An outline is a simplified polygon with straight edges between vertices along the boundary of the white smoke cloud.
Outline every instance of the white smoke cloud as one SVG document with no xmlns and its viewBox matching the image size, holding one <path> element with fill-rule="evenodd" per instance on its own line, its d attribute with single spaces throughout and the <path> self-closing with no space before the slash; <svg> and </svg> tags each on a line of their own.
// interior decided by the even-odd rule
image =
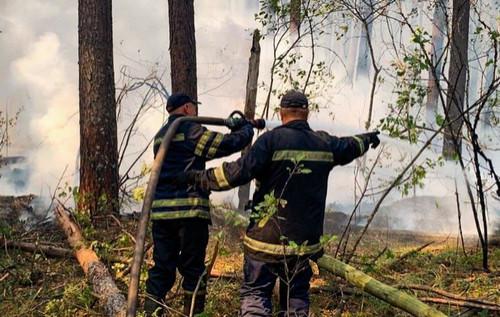
<svg viewBox="0 0 500 317">
<path fill-rule="evenodd" d="M 70 175 L 74 166 L 74 159 L 77 152 L 79 141 L 78 118 L 78 100 L 77 81 L 71 80 L 76 69 L 76 65 L 69 63 L 62 54 L 59 37 L 53 33 L 44 33 L 35 42 L 30 44 L 25 55 L 18 58 L 12 64 L 13 77 L 20 87 L 25 87 L 29 96 L 19 123 L 24 132 L 29 138 L 28 146 L 23 154 L 27 156 L 32 170 L 28 191 L 37 193 L 49 189 L 54 190 L 58 180 L 67 165 L 70 172 L 66 176 Z"/>
<path fill-rule="evenodd" d="M 64 167 L 68 165 L 68 181 L 72 183 L 72 175 L 79 143 L 78 122 L 77 4 L 73 1 L 52 0 L 0 1 L 0 38 L 6 47 L 0 56 L 0 78 L 4 84 L 0 88 L 0 104 L 23 105 L 24 109 L 13 137 L 13 146 L 10 153 L 29 156 L 33 173 L 29 190 L 37 194 L 49 185 L 53 189 Z M 251 43 L 251 32 L 256 26 L 253 16 L 259 7 L 256 0 L 215 0 L 195 2 L 199 98 L 203 103 L 199 114 L 210 116 L 225 116 L 235 109 L 243 110 L 248 61 Z M 115 78 L 119 78 L 119 70 L 124 64 L 136 77 L 147 76 L 153 69 L 165 74 L 164 83 L 169 88 L 168 16 L 167 2 L 122 0 L 113 2 Z M 321 105 L 329 108 L 312 116 L 312 122 L 340 135 L 362 132 L 366 116 L 370 84 L 359 80 L 354 87 L 343 81 L 344 67 L 341 63 L 332 63 L 331 70 L 334 75 L 332 89 L 321 91 L 315 100 Z M 336 169 L 331 175 L 328 200 L 347 204 L 354 201 L 353 165 Z M 432 193 L 440 197 L 453 195 L 453 182 L 457 175 L 455 167 L 446 166 L 439 169 L 427 180 L 425 189 L 416 191 L 417 195 Z M 156 111 L 141 119 L 138 136 L 132 143 L 132 152 L 143 147 L 162 124 L 163 116 Z M 374 122 L 384 115 L 387 103 L 392 97 L 392 90 L 387 84 L 376 91 Z M 271 38 L 262 41 L 260 81 L 268 81 L 272 54 Z M 419 148 L 402 143 L 389 144 L 394 166 L 401 166 L 400 160 L 402 156 L 414 155 Z M 394 168 L 377 169 L 377 179 L 384 182 L 396 176 Z M 346 42 L 329 39 L 333 49 L 346 53 Z M 213 194 L 219 202 L 229 197 L 234 199 L 237 195 L 233 192 Z M 126 109 L 136 109 L 140 96 L 126 100 Z M 383 62 L 387 64 L 393 56 L 378 49 Z M 264 104 L 265 90 L 258 90 L 258 105 Z M 396 192 L 388 198 L 388 203 L 400 199 L 400 193 Z M 152 154 L 149 150 L 144 158 L 144 162 L 152 162 Z M 383 36 L 375 35 L 376 46 L 381 43 Z M 301 49 L 306 61 L 310 58 L 306 49 Z M 233 160 L 239 156 L 235 155 L 223 160 Z M 426 157 L 437 157 L 432 153 L 426 153 Z M 123 129 L 124 122 L 119 122 L 119 129 Z M 373 152 L 368 155 L 369 160 L 375 156 Z M 219 160 L 208 165 L 221 164 Z M 271 107 L 278 101 L 273 99 Z M 334 114 L 335 120 L 330 116 L 330 112 Z M 2 184 L 2 194 L 6 190 Z M 458 185 L 463 189 L 461 180 Z M 463 199 L 467 196 L 461 192 Z"/>
</svg>

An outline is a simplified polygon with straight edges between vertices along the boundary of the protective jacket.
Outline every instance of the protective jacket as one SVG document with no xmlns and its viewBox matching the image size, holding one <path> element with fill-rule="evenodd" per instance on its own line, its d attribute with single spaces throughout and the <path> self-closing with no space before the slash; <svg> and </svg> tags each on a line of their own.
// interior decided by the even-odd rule
<svg viewBox="0 0 500 317">
<path fill-rule="evenodd" d="M 260 261 L 275 262 L 283 260 L 285 255 L 319 257 L 322 253 L 320 238 L 323 233 L 323 224 L 329 172 L 334 166 L 347 164 L 367 151 L 370 139 L 364 135 L 349 137 L 334 137 L 325 132 L 311 130 L 306 121 L 297 120 L 288 123 L 263 134 L 255 143 L 247 154 L 236 161 L 206 171 L 201 178 L 212 190 L 223 190 L 245 184 L 255 177 L 256 188 L 253 198 L 253 208 L 249 225 L 243 242 L 245 252 L 250 256 Z"/>
<path fill-rule="evenodd" d="M 186 121 L 180 125 L 171 142 L 169 150 L 163 163 L 152 207 L 152 220 L 164 219 L 197 218 L 210 219 L 209 208 L 209 193 L 191 186 L 172 183 L 172 179 L 181 172 L 191 170 L 204 170 L 206 161 L 216 158 L 226 156 L 241 150 L 250 143 L 253 136 L 253 130 L 250 124 L 243 125 L 239 130 L 227 134 L 211 131 L 197 123 Z M 182 115 L 171 115 L 166 123 L 155 136 L 154 147 L 155 158 L 164 135 L 174 120 Z"/>
</svg>

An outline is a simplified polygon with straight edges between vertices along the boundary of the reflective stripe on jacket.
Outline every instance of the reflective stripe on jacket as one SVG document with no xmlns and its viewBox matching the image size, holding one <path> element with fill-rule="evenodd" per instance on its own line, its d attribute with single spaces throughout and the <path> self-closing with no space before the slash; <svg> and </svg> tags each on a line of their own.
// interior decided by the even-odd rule
<svg viewBox="0 0 500 317">
<path fill-rule="evenodd" d="M 297 120 L 290 122 L 260 136 L 247 154 L 236 161 L 211 169 L 204 173 L 204 180 L 208 182 L 210 189 L 217 190 L 224 190 L 244 184 L 255 178 L 257 187 L 253 197 L 253 209 L 250 223 L 243 242 L 245 250 L 249 255 L 259 260 L 270 261 L 279 261 L 288 255 L 306 256 L 319 255 L 323 251 L 319 240 L 323 232 L 323 224 L 329 173 L 334 166 L 347 164 L 367 151 L 369 143 L 368 138 L 362 135 L 341 138 L 332 136 L 325 132 L 311 130 L 306 121 Z"/>
<path fill-rule="evenodd" d="M 253 129 L 251 125 L 245 125 L 240 130 L 227 134 L 211 131 L 197 123 L 189 122 L 184 122 L 179 127 L 171 142 L 169 150 L 163 163 L 152 207 L 152 220 L 163 219 L 196 218 L 210 219 L 209 206 L 209 193 L 194 189 L 192 186 L 180 186 L 172 184 L 169 180 L 179 173 L 189 170 L 204 170 L 206 161 L 232 154 L 241 150 L 250 143 L 253 136 Z M 172 123 L 179 115 L 171 115 L 166 123 L 155 136 L 154 145 L 154 152 L 155 158 L 163 137 Z"/>
</svg>

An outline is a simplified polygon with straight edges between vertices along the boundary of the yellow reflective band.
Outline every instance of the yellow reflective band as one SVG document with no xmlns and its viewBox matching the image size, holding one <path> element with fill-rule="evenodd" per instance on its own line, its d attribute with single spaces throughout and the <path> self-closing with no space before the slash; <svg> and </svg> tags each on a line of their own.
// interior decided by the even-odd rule
<svg viewBox="0 0 500 317">
<path fill-rule="evenodd" d="M 172 141 L 184 141 L 185 139 L 185 137 L 183 133 L 177 133 L 172 139 Z M 159 137 L 161 138 L 156 138 L 154 142 L 154 145 L 160 145 L 162 141 L 163 137 Z"/>
<path fill-rule="evenodd" d="M 353 136 L 353 137 L 358 143 L 360 151 L 360 153 L 364 153 L 364 143 L 362 139 L 356 136 Z"/>
<path fill-rule="evenodd" d="M 172 140 L 172 141 L 176 142 L 174 141 L 184 141 L 185 139 L 185 135 L 183 133 L 179 133 L 175 135 Z"/>
<path fill-rule="evenodd" d="M 207 199 L 195 197 L 190 197 L 192 198 L 182 198 L 168 199 L 164 199 L 154 200 L 152 204 L 152 208 L 166 207 L 170 207 L 193 206 L 200 206 L 209 207 L 209 200 Z"/>
<path fill-rule="evenodd" d="M 245 246 L 255 251 L 275 255 L 295 255 L 300 256 L 309 254 L 313 254 L 320 251 L 322 248 L 321 244 L 307 245 L 300 245 L 296 247 L 292 247 L 287 245 L 273 244 L 260 241 L 251 238 L 245 235 L 243 242 Z"/>
<path fill-rule="evenodd" d="M 204 132 L 200 138 L 199 142 L 198 142 L 194 153 L 198 156 L 201 156 L 204 149 L 209 138 L 212 133 L 212 132 L 207 130 L 207 131 Z"/>
<path fill-rule="evenodd" d="M 151 217 L 152 220 L 166 220 L 170 219 L 191 218 L 195 218 L 210 219 L 210 214 L 208 211 L 199 209 L 192 209 L 190 210 L 180 211 L 152 212 Z"/>
<path fill-rule="evenodd" d="M 223 134 L 219 133 L 216 133 L 216 135 L 212 143 L 207 155 L 208 158 L 212 158 L 214 157 L 219 146 L 223 138 Z"/>
<path fill-rule="evenodd" d="M 218 184 L 219 187 L 221 188 L 225 188 L 230 187 L 230 185 L 225 176 L 224 171 L 222 166 L 218 167 L 217 166 L 214 170 L 214 175 Z"/>
<path fill-rule="evenodd" d="M 333 162 L 334 158 L 333 157 L 333 153 L 324 151 L 313 151 L 291 150 L 280 150 L 273 153 L 272 161 L 290 160 L 294 159 L 300 161 L 312 161 L 329 162 Z"/>
</svg>

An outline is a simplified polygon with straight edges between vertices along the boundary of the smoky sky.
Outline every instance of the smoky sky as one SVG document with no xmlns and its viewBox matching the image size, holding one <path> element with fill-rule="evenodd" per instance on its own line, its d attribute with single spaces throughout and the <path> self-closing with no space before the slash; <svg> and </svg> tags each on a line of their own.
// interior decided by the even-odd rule
<svg viewBox="0 0 500 317">
<path fill-rule="evenodd" d="M 77 1 L 57 0 L 0 0 L 0 107 L 13 114 L 20 110 L 18 123 L 11 133 L 12 142 L 8 154 L 28 156 L 31 168 L 30 185 L 25 190 L 37 194 L 47 194 L 54 189 L 62 173 L 66 169 L 64 181 L 77 186 L 78 172 L 79 121 L 78 116 L 78 58 Z M 253 17 L 259 8 L 258 0 L 212 0 L 208 1 L 195 1 L 195 16 L 199 98 L 203 103 L 199 114 L 211 116 L 227 116 L 233 109 L 243 110 L 252 31 L 257 25 Z M 141 0 L 113 0 L 113 25 L 115 78 L 119 89 L 120 71 L 124 66 L 133 77 L 144 77 L 154 71 L 161 74 L 166 87 L 170 87 L 169 78 L 168 21 L 167 1 Z M 361 78 L 354 87 L 343 79 L 345 67 L 341 62 L 331 62 L 333 76 L 329 88 L 316 93 L 315 101 L 321 104 L 323 110 L 311 116 L 311 124 L 325 130 L 341 134 L 362 133 L 368 105 L 369 80 Z M 353 203 L 357 186 L 353 180 L 356 163 L 336 169 L 331 173 L 328 199 L 348 206 Z M 373 185 L 386 183 L 397 174 L 402 161 L 408 160 L 419 148 L 388 140 L 385 157 L 386 163 L 394 161 L 395 165 L 388 164 L 376 170 Z M 456 166 L 443 166 L 427 180 L 425 190 L 417 189 L 416 194 L 443 196 L 454 195 L 454 178 L 462 185 Z M 156 132 L 166 117 L 160 100 L 155 111 L 141 120 L 137 137 L 133 139 L 131 152 L 142 148 Z M 270 38 L 262 41 L 259 83 L 268 82 L 273 53 Z M 383 85 L 376 92 L 374 123 L 383 116 L 389 100 L 393 98 L 393 88 Z M 333 35 L 321 44 L 337 50 L 340 56 L 348 56 L 351 39 L 335 40 Z M 141 98 L 140 93 L 126 101 L 126 113 L 132 113 Z M 380 47 L 387 38 L 377 25 L 374 29 L 375 46 Z M 378 48 L 379 59 L 388 65 L 396 55 Z M 234 200 L 238 194 L 233 191 L 212 195 L 218 200 Z M 263 105 L 266 92 L 259 88 L 258 107 Z M 8 193 L 14 191 L 0 180 L 1 193 Z M 149 150 L 144 157 L 144 163 L 151 163 L 153 154 Z M 439 153 L 429 152 L 422 160 L 438 157 Z M 370 164 L 376 155 L 375 151 L 369 153 L 366 163 Z M 323 31 L 331 34 L 335 25 L 331 25 Z M 401 197 L 397 192 L 389 198 L 393 201 Z M 302 51 L 306 60 L 311 57 L 303 47 Z M 220 164 L 219 160 L 209 163 L 209 167 Z M 119 130 L 123 130 L 125 122 L 119 122 Z M 429 28 L 422 16 L 423 27 Z M 368 202 L 374 202 L 376 197 L 370 197 Z M 327 51 L 320 49 L 319 57 Z M 236 159 L 239 155 L 233 155 L 228 159 Z M 272 107 L 278 103 L 274 97 Z"/>
</svg>

